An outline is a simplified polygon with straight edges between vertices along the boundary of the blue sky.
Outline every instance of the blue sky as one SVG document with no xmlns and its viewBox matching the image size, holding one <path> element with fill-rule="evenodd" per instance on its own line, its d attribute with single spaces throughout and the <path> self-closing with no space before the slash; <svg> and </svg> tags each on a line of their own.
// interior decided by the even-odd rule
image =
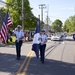
<svg viewBox="0 0 75 75">
<path fill-rule="evenodd" d="M 59 19 L 63 22 L 71 16 L 75 14 L 75 8 L 74 10 L 75 6 L 75 0 L 29 0 L 30 2 L 30 6 L 34 9 L 32 10 L 34 14 L 34 15 L 38 17 L 39 13 L 40 14 L 42 13 L 40 11 L 42 10 L 40 10 L 38 5 L 41 4 L 46 4 L 47 7 L 49 4 L 49 11 L 48 15 L 50 19 L 52 22 L 56 19 Z M 44 16 L 43 14 L 44 21 L 47 15 L 46 10 L 47 12 L 47 8 L 43 10 Z"/>
<path fill-rule="evenodd" d="M 0 2 L 0 7 L 3 7 L 3 6 L 6 5 Z M 0 0 L 1 2 L 2 0 Z M 3 1 L 4 1 L 4 0 Z"/>
<path fill-rule="evenodd" d="M 48 15 L 50 19 L 52 22 L 56 19 L 59 19 L 64 23 L 66 19 L 68 19 L 70 16 L 75 15 L 75 8 L 74 10 L 75 6 L 75 0 L 29 0 L 30 4 L 30 6 L 34 9 L 32 11 L 35 16 L 38 17 L 39 13 L 41 16 L 41 10 L 39 9 L 39 5 L 42 4 L 46 4 L 46 8 L 49 4 L 49 11 Z M 46 10 L 47 12 L 47 8 L 43 10 L 43 18 L 45 22 L 45 20 L 47 15 Z M 4 5 L 0 3 L 0 6 Z"/>
</svg>

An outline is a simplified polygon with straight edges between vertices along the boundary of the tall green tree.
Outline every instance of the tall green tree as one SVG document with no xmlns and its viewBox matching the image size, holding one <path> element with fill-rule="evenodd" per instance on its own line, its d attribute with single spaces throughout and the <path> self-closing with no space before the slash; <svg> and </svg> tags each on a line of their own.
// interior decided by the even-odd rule
<svg viewBox="0 0 75 75">
<path fill-rule="evenodd" d="M 70 17 L 68 17 L 70 18 L 66 20 L 64 24 L 64 30 L 67 32 L 75 32 L 75 15 Z"/>
<path fill-rule="evenodd" d="M 22 22 L 20 19 L 20 18 L 22 15 L 22 11 L 21 13 L 22 9 L 21 11 L 22 7 L 22 0 L 7 0 L 5 1 L 11 5 L 6 5 L 6 10 L 10 9 L 9 10 L 13 23 L 13 27 L 16 27 L 19 23 L 21 26 Z M 37 19 L 33 14 L 31 10 L 33 9 L 30 7 L 29 0 L 25 0 L 24 3 L 24 17 L 25 15 L 24 20 L 24 27 L 25 29 L 34 28 L 36 23 Z"/>
<path fill-rule="evenodd" d="M 4 19 L 5 14 L 2 9 L 1 7 L 0 12 L 0 28 L 1 30 Z"/>
<path fill-rule="evenodd" d="M 62 30 L 62 24 L 63 24 L 61 20 L 57 19 L 52 23 L 52 30 L 55 32 L 61 32 Z"/>
<path fill-rule="evenodd" d="M 64 28 L 63 26 L 64 30 L 64 31 L 69 32 L 70 32 L 70 27 L 71 23 L 70 23 L 69 19 L 67 19 L 64 24 Z"/>
</svg>

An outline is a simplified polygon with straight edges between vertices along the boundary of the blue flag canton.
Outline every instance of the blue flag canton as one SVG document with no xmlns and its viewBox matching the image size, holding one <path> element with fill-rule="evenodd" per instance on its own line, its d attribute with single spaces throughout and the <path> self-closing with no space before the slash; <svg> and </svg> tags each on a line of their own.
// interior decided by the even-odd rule
<svg viewBox="0 0 75 75">
<path fill-rule="evenodd" d="M 5 26 L 6 24 L 7 26 L 9 16 L 8 12 L 8 10 L 4 19 Z"/>
<path fill-rule="evenodd" d="M 38 21 L 36 26 L 36 30 L 35 33 L 40 33 L 40 21 Z"/>
</svg>

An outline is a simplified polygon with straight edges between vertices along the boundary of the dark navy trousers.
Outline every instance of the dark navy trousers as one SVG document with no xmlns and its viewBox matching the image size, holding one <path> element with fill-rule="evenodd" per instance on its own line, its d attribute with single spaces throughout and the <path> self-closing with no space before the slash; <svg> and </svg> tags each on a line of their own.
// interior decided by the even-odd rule
<svg viewBox="0 0 75 75">
<path fill-rule="evenodd" d="M 40 44 L 33 44 L 32 47 L 32 49 L 35 53 L 37 58 L 39 58 L 39 54 Z"/>
<path fill-rule="evenodd" d="M 42 62 L 44 62 L 45 56 L 45 52 L 46 44 L 42 45 L 40 45 L 40 58 Z"/>
<path fill-rule="evenodd" d="M 20 59 L 21 53 L 21 51 L 22 41 L 21 39 L 18 43 L 16 40 L 16 50 L 17 58 Z"/>
</svg>

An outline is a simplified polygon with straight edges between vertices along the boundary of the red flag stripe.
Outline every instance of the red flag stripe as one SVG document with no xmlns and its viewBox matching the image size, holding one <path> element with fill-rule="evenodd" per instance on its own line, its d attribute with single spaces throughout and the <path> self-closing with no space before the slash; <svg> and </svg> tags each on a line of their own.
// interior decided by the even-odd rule
<svg viewBox="0 0 75 75">
<path fill-rule="evenodd" d="M 5 17 L 5 19 L 2 25 L 1 34 L 2 37 L 4 41 L 5 44 L 7 40 L 8 27 L 8 26 L 12 25 L 12 22 L 8 13 L 8 11 Z"/>
<path fill-rule="evenodd" d="M 8 25 L 12 25 L 12 22 L 9 22 L 7 25 L 10 26 Z"/>
<path fill-rule="evenodd" d="M 3 39 L 6 44 L 7 34 L 7 26 L 3 23 L 1 32 L 2 36 Z"/>
</svg>

